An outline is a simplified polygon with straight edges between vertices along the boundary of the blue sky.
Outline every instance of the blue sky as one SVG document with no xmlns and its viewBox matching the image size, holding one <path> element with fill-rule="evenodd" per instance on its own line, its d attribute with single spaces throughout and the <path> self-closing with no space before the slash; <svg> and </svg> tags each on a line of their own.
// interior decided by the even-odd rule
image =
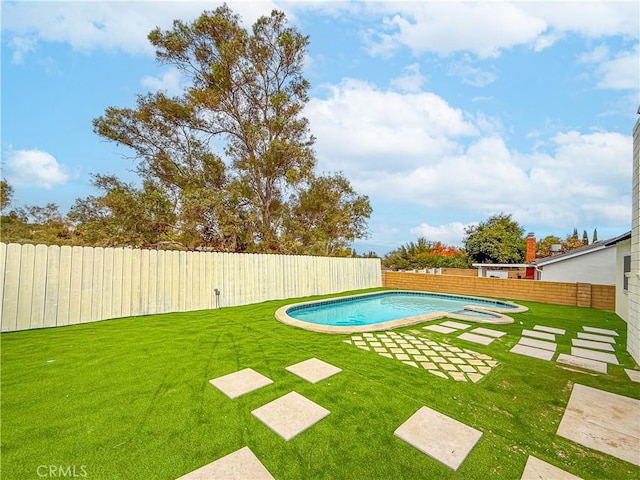
<svg viewBox="0 0 640 480">
<path fill-rule="evenodd" d="M 354 245 L 358 251 L 373 250 L 381 254 L 420 237 L 461 245 L 465 227 L 504 211 L 539 238 L 597 228 L 600 240 L 629 231 L 631 219 L 632 130 L 640 103 L 640 9 L 637 2 L 345 2 L 287 2 L 255 1 L 227 2 L 248 26 L 275 7 L 285 11 L 290 22 L 311 39 L 304 75 L 312 83 L 311 98 L 304 112 L 316 137 L 318 172 L 343 171 L 359 193 L 368 195 L 374 210 L 369 223 L 371 237 Z M 169 28 L 173 19 L 194 20 L 203 10 L 216 8 L 219 2 L 2 2 L 2 175 L 15 189 L 14 205 L 57 203 L 65 213 L 76 199 L 96 193 L 90 183 L 92 173 L 115 174 L 128 182 L 136 182 L 135 160 L 126 157 L 131 153 L 94 135 L 91 122 L 110 106 L 134 106 L 136 95 L 160 89 L 177 95 L 187 81 L 175 69 L 158 65 L 146 36 L 153 27 Z"/>
</svg>

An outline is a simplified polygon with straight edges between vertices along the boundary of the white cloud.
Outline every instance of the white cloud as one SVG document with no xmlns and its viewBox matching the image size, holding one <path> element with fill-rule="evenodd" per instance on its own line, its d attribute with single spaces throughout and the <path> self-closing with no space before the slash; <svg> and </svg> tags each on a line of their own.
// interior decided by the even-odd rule
<svg viewBox="0 0 640 480">
<path fill-rule="evenodd" d="M 469 52 L 480 58 L 498 57 L 502 51 L 518 45 L 528 45 L 537 52 L 551 46 L 569 34 L 575 34 L 590 38 L 599 38 L 619 35 L 637 39 L 639 35 L 637 20 L 640 13 L 637 2 L 492 2 L 471 3 L 433 2 L 371 2 L 365 9 L 370 15 L 383 17 L 375 28 L 371 28 L 365 35 L 370 55 L 389 55 L 399 48 L 406 47 L 416 56 L 428 51 L 446 57 L 455 52 Z"/>
<path fill-rule="evenodd" d="M 37 40 L 32 37 L 13 37 L 9 43 L 10 48 L 13 48 L 12 61 L 15 64 L 21 64 L 24 62 L 24 58 L 27 54 L 35 49 L 37 45 Z"/>
<path fill-rule="evenodd" d="M 320 155 L 321 168 L 332 170 L 373 172 L 384 170 L 405 171 L 453 152 L 459 147 L 454 140 L 460 137 L 473 137 L 479 134 L 478 130 L 465 116 L 461 110 L 453 108 L 442 98 L 432 93 L 401 93 L 382 90 L 366 82 L 346 78 L 339 85 L 329 86 L 330 93 L 327 99 L 312 98 L 304 112 L 310 121 L 312 130 L 317 138 L 316 148 Z"/>
<path fill-rule="evenodd" d="M 428 51 L 445 56 L 457 51 L 469 51 L 482 58 L 499 56 L 500 50 L 524 43 L 533 42 L 547 27 L 543 20 L 527 14 L 516 4 L 492 2 L 475 3 L 415 2 L 399 3 L 390 2 L 383 4 L 389 13 L 378 28 L 370 31 L 368 36 L 370 53 L 385 55 L 402 46 L 409 48 L 416 56 Z"/>
<path fill-rule="evenodd" d="M 598 71 L 600 75 L 600 79 L 597 86 L 600 88 L 637 90 L 640 85 L 640 49 L 637 45 L 634 50 L 620 53 L 613 58 L 606 60 L 599 66 Z"/>
<path fill-rule="evenodd" d="M 190 22 L 206 10 L 213 10 L 224 2 L 176 1 L 160 2 L 160 5 L 145 1 L 137 2 L 113 1 L 109 2 L 91 1 L 81 2 L 25 2 L 3 3 L 2 9 L 3 19 L 2 32 L 11 38 L 10 44 L 20 56 L 21 39 L 28 38 L 32 41 L 66 43 L 76 50 L 87 52 L 98 50 L 119 50 L 131 54 L 153 55 L 154 50 L 147 37 L 150 31 L 157 27 L 168 29 L 175 18 Z M 250 25 L 261 15 L 268 14 L 276 6 L 272 1 L 236 2 L 230 1 L 229 6 L 234 12 L 239 14 L 245 24 Z"/>
<path fill-rule="evenodd" d="M 522 225 L 541 225 L 562 229 L 589 221 L 598 226 L 628 224 L 630 219 L 629 179 L 631 174 L 631 137 L 614 132 L 559 131 L 551 136 L 536 133 L 536 151 L 520 152 L 509 147 L 500 120 L 479 113 L 471 114 L 453 107 L 432 92 L 402 93 L 380 90 L 367 83 L 354 80 L 346 80 L 332 88 L 326 100 L 312 99 L 305 113 L 317 138 L 316 149 L 321 170 L 342 170 L 358 190 L 380 203 L 388 202 L 423 207 L 441 212 L 466 210 L 481 219 L 499 212 L 511 213 Z"/>
<path fill-rule="evenodd" d="M 55 157 L 46 151 L 35 150 L 19 150 L 10 152 L 6 164 L 6 177 L 10 184 L 29 186 L 34 186 L 49 189 L 56 185 L 60 185 L 64 184 L 68 181 L 69 176 L 64 170 L 63 166 L 59 164 Z"/>
<path fill-rule="evenodd" d="M 477 87 L 484 87 L 492 83 L 497 79 L 497 75 L 491 71 L 485 70 L 472 66 L 472 59 L 467 55 L 461 60 L 452 62 L 449 67 L 449 75 L 461 77 L 462 82 Z"/>
<path fill-rule="evenodd" d="M 144 77 L 141 82 L 143 86 L 154 92 L 157 91 L 162 91 L 171 96 L 180 95 L 183 90 L 183 86 L 181 83 L 182 75 L 177 68 L 171 68 L 163 73 L 160 77 L 148 76 Z"/>
<path fill-rule="evenodd" d="M 415 63 L 405 67 L 401 76 L 396 78 L 391 81 L 391 86 L 401 91 L 408 92 L 419 92 L 428 79 L 420 73 L 420 68 L 419 64 Z"/>
<path fill-rule="evenodd" d="M 411 229 L 411 233 L 419 237 L 424 237 L 428 240 L 435 241 L 439 241 L 448 245 L 462 246 L 466 228 L 478 224 L 475 222 L 464 224 L 460 222 L 452 222 L 444 225 L 432 226 L 427 223 L 423 223 Z"/>
</svg>

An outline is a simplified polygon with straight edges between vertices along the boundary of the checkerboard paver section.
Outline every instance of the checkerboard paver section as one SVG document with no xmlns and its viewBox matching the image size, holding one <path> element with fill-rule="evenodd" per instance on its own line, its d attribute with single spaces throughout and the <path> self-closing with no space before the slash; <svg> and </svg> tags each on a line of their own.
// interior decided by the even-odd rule
<svg viewBox="0 0 640 480">
<path fill-rule="evenodd" d="M 362 349 L 373 351 L 379 355 L 398 361 L 416 368 L 422 368 L 439 377 L 459 381 L 465 381 L 478 382 L 499 364 L 490 356 L 444 343 L 439 343 L 422 336 L 424 332 L 413 330 L 407 333 L 383 332 L 365 335 L 353 335 L 344 342 Z"/>
</svg>

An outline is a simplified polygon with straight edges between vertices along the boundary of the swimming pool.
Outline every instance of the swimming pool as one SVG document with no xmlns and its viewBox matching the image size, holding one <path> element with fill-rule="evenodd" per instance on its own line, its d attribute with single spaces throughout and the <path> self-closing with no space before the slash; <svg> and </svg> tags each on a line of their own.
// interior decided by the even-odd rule
<svg viewBox="0 0 640 480">
<path fill-rule="evenodd" d="M 276 312 L 276 318 L 283 323 L 311 330 L 329 333 L 344 333 L 383 330 L 445 317 L 484 323 L 512 323 L 513 319 L 503 314 L 526 311 L 526 308 L 513 303 L 476 297 L 412 291 L 387 291 L 376 293 L 331 299 L 284 306 Z"/>
</svg>

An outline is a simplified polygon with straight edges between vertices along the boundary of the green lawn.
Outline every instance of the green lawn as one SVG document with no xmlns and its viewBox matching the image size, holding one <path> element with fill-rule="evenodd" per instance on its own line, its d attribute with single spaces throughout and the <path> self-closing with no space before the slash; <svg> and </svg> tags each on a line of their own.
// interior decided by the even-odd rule
<svg viewBox="0 0 640 480">
<path fill-rule="evenodd" d="M 1 455 L 2 479 L 37 479 L 39 465 L 76 466 L 76 476 L 85 472 L 90 479 L 173 479 L 248 445 L 276 479 L 479 479 L 492 478 L 519 479 L 529 453 L 583 478 L 640 478 L 639 467 L 583 447 L 555 435 L 574 382 L 640 399 L 640 384 L 630 382 L 622 367 L 634 368 L 633 358 L 616 346 L 621 366 L 610 366 L 608 375 L 594 375 L 561 368 L 558 364 L 508 353 L 523 329 L 539 324 L 565 328 L 568 334 L 558 337 L 559 352 L 570 353 L 570 340 L 584 325 L 615 329 L 621 334 L 617 345 L 626 345 L 626 324 L 612 312 L 525 302 L 530 311 L 514 315 L 515 324 L 492 327 L 509 333 L 489 346 L 475 345 L 429 331 L 430 338 L 491 355 L 501 364 L 477 384 L 447 380 L 342 342 L 349 336 L 314 333 L 281 324 L 273 316 L 276 309 L 295 299 L 217 310 L 126 318 L 60 328 L 6 333 L 1 336 Z M 480 440 L 457 471 L 450 470 L 392 435 L 395 429 L 422 406 L 427 406 L 484 432 Z M 294 390 L 331 411 L 330 415 L 287 443 L 251 415 L 252 410 Z M 209 379 L 250 367 L 274 380 L 273 384 L 232 400 L 207 383 Z M 313 385 L 286 371 L 285 367 L 314 356 L 342 368 L 344 372 Z"/>
</svg>

